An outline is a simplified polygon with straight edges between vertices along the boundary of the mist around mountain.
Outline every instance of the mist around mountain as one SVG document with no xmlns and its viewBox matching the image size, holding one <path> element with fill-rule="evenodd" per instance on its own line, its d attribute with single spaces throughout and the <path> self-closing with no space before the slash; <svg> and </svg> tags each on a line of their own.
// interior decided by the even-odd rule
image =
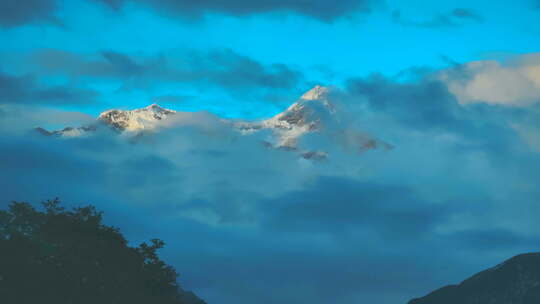
<svg viewBox="0 0 540 304">
<path fill-rule="evenodd" d="M 456 282 L 479 270 L 521 252 L 533 252 L 538 248 L 539 180 L 540 166 L 537 142 L 539 112 L 529 106 L 520 108 L 480 103 L 462 104 L 443 83 L 428 77 L 409 82 L 400 82 L 380 76 L 353 79 L 329 95 L 330 107 L 317 100 L 299 100 L 297 109 L 306 104 L 307 116 L 282 115 L 275 118 L 284 128 L 256 128 L 264 121 L 226 120 L 207 112 L 192 113 L 176 111 L 141 131 L 121 131 L 102 122 L 95 130 L 76 136 L 44 136 L 32 129 L 39 126 L 52 130 L 96 124 L 97 118 L 86 114 L 84 109 L 71 110 L 24 105 L 0 105 L 0 183 L 4 198 L 31 202 L 58 196 L 75 206 L 89 202 L 105 212 L 107 222 L 119 227 L 128 239 L 140 242 L 157 236 L 168 244 L 160 253 L 183 275 L 178 278 L 181 285 L 210 303 L 269 304 L 299 304 L 404 303 L 450 282 Z M 279 146 L 280 132 L 288 134 L 287 124 L 301 122 L 305 116 L 304 127 L 315 126 L 314 130 L 302 134 L 295 143 L 296 149 Z M 360 153 L 363 134 L 395 145 L 393 150 L 371 149 Z M 303 152 L 326 152 L 321 162 L 300 157 Z M 238 124 L 254 126 L 253 130 L 236 128 Z M 318 125 L 311 117 L 321 118 Z"/>
<path fill-rule="evenodd" d="M 313 147 L 301 147 L 299 142 L 310 134 L 321 134 L 332 139 L 334 145 L 351 147 L 356 154 L 375 149 L 390 150 L 393 146 L 358 129 L 351 128 L 350 122 L 333 101 L 331 88 L 317 85 L 303 95 L 284 111 L 270 118 L 256 121 L 247 121 L 221 118 L 205 113 L 198 113 L 180 112 L 164 108 L 155 103 L 143 108 L 132 110 L 123 110 L 113 109 L 102 112 L 92 124 L 76 127 L 69 126 L 60 130 L 49 131 L 41 127 L 35 129 L 39 134 L 62 138 L 85 137 L 94 135 L 98 131 L 109 129 L 133 142 L 138 142 L 141 136 L 150 136 L 154 133 L 184 125 L 197 124 L 197 120 L 203 121 L 209 119 L 214 121 L 213 123 L 237 133 L 238 137 L 266 131 L 270 133 L 260 141 L 266 147 L 296 152 L 301 158 L 316 160 L 325 160 L 328 156 L 328 151 L 317 149 Z"/>
<path fill-rule="evenodd" d="M 509 304 L 536 304 L 540 303 L 540 253 L 529 253 L 519 255 L 507 260 L 496 266 L 476 274 L 457 285 L 449 285 L 434 291 L 423 297 L 411 300 L 407 304 Z"/>
</svg>

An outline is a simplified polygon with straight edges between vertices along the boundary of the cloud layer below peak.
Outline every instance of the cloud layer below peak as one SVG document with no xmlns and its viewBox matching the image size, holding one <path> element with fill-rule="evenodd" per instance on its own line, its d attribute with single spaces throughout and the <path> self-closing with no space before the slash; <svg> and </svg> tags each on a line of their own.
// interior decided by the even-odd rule
<svg viewBox="0 0 540 304">
<path fill-rule="evenodd" d="M 125 140 L 109 131 L 85 138 L 57 139 L 24 132 L 23 128 L 50 123 L 56 115 L 65 123 L 88 119 L 79 113 L 53 112 L 43 109 L 36 115 L 36 106 L 11 104 L 0 107 L 0 184 L 4 186 L 5 205 L 10 200 L 36 201 L 58 196 L 72 204 L 92 203 L 106 212 L 106 220 L 122 229 L 134 242 L 158 236 L 168 243 L 163 257 L 178 268 L 185 288 L 193 290 L 210 303 L 337 303 L 404 303 L 411 298 L 485 268 L 513 254 L 536 249 L 540 237 L 537 220 L 539 191 L 536 182 L 540 177 L 539 152 L 532 143 L 537 140 L 540 117 L 537 105 L 526 103 L 518 107 L 504 107 L 488 102 L 464 104 L 450 92 L 445 84 L 431 74 L 405 83 L 381 76 L 352 78 L 331 97 L 342 106 L 349 125 L 392 143 L 396 149 L 384 152 L 377 150 L 359 155 L 334 146 L 334 137 L 311 134 L 302 144 L 316 145 L 331 150 L 327 161 L 313 162 L 298 158 L 294 153 L 267 148 L 260 144 L 268 134 L 263 132 L 241 137 L 222 125 L 218 117 L 205 113 L 184 113 L 158 132 L 142 136 L 137 143 Z"/>
</svg>

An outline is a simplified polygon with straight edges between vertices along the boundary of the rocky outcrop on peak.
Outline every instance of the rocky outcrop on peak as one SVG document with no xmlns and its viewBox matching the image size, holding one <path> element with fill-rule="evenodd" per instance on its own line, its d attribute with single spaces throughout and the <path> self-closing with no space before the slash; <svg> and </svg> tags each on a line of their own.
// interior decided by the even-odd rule
<svg viewBox="0 0 540 304">
<path fill-rule="evenodd" d="M 163 108 L 156 104 L 153 104 L 147 107 L 130 111 L 128 110 L 119 110 L 115 109 L 106 111 L 99 115 L 98 120 L 120 131 L 135 131 L 152 128 L 155 124 L 157 122 L 167 118 L 167 117 L 176 113 L 176 111 Z"/>
</svg>

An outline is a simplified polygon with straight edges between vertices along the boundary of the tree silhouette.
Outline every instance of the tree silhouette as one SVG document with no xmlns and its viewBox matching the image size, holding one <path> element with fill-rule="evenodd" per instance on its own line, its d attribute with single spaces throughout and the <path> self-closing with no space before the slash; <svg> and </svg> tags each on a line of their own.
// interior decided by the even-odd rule
<svg viewBox="0 0 540 304">
<path fill-rule="evenodd" d="M 182 290 L 176 281 L 177 275 L 175 269 L 162 261 L 156 251 L 164 246 L 164 242 L 158 239 L 154 239 L 137 247 L 131 247 L 117 228 L 107 226 L 102 223 L 102 213 L 91 206 L 66 210 L 56 198 L 43 203 L 43 210 L 38 210 L 28 203 L 16 202 L 11 203 L 7 210 L 0 210 L 0 303 L 11 304 L 49 303 L 60 304 L 128 304 L 148 303 L 165 304 L 200 304 L 205 303 L 191 293 Z"/>
</svg>

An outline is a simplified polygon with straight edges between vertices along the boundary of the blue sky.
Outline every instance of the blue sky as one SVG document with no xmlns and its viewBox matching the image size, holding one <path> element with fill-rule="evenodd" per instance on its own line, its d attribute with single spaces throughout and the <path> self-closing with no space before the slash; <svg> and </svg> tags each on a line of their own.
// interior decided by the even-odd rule
<svg viewBox="0 0 540 304">
<path fill-rule="evenodd" d="M 0 189 L 4 190 L 0 208 L 13 200 L 32 202 L 59 197 L 68 205 L 93 204 L 105 212 L 107 223 L 119 227 L 134 244 L 157 236 L 167 242 L 162 257 L 178 269 L 181 284 L 212 304 L 298 304 L 402 303 L 447 284 L 454 283 L 516 254 L 539 250 L 540 112 L 540 3 L 536 0 L 451 1 L 303 0 L 195 0 L 4 0 L 0 2 Z M 298 158 L 295 152 L 264 148 L 270 132 L 242 136 L 222 123 L 221 118 L 260 119 L 281 112 L 317 83 L 332 87 L 331 100 L 340 111 L 340 123 L 304 137 L 298 147 L 329 152 L 327 161 L 313 162 Z M 31 130 L 39 126 L 51 129 L 92 124 L 99 113 L 112 108 L 135 109 L 154 103 L 184 112 L 136 144 L 105 129 L 87 137 L 59 138 L 40 137 Z M 358 139 L 367 136 L 393 145 L 393 150 L 358 153 Z"/>
<path fill-rule="evenodd" d="M 186 60 L 185 51 L 201 52 L 227 49 L 265 65 L 284 64 L 303 74 L 303 80 L 294 89 L 288 88 L 287 92 L 269 92 L 279 95 L 274 103 L 262 102 L 263 96 L 256 94 L 248 96 L 234 96 L 220 87 L 208 86 L 198 91 L 173 83 L 157 92 L 151 92 L 150 88 L 119 92 L 119 83 L 97 79 L 77 79 L 77 86 L 98 89 L 102 95 L 96 104 L 80 109 L 94 115 L 103 110 L 113 107 L 139 107 L 151 103 L 156 94 L 197 95 L 195 101 L 165 105 L 180 110 L 208 110 L 223 116 L 249 118 L 259 118 L 277 113 L 300 93 L 316 83 L 340 86 L 346 78 L 379 73 L 390 76 L 413 67 L 441 68 L 454 62 L 459 63 L 533 52 L 540 41 L 537 26 L 538 10 L 534 10 L 534 1 L 522 0 L 510 5 L 507 1 L 462 1 L 425 3 L 421 1 L 370 1 L 370 12 L 354 10 L 332 20 L 324 20 L 283 10 L 234 16 L 225 13 L 211 12 L 197 19 L 180 16 L 169 16 L 151 9 L 143 3 L 127 1 L 121 9 L 107 5 L 105 1 L 78 1 L 56 1 L 57 9 L 52 11 L 47 18 L 0 29 L 0 39 L 5 42 L 1 50 L 5 59 L 46 49 L 54 49 L 89 55 L 111 50 L 130 56 L 167 56 L 179 62 Z M 20 74 L 28 73 L 31 68 L 14 59 L 3 61 L 4 71 Z M 38 80 L 44 82 L 71 82 L 65 75 L 44 75 Z M 473 18 L 457 18 L 450 15 L 458 8 L 474 14 Z M 400 22 L 392 16 L 400 11 Z"/>
</svg>

